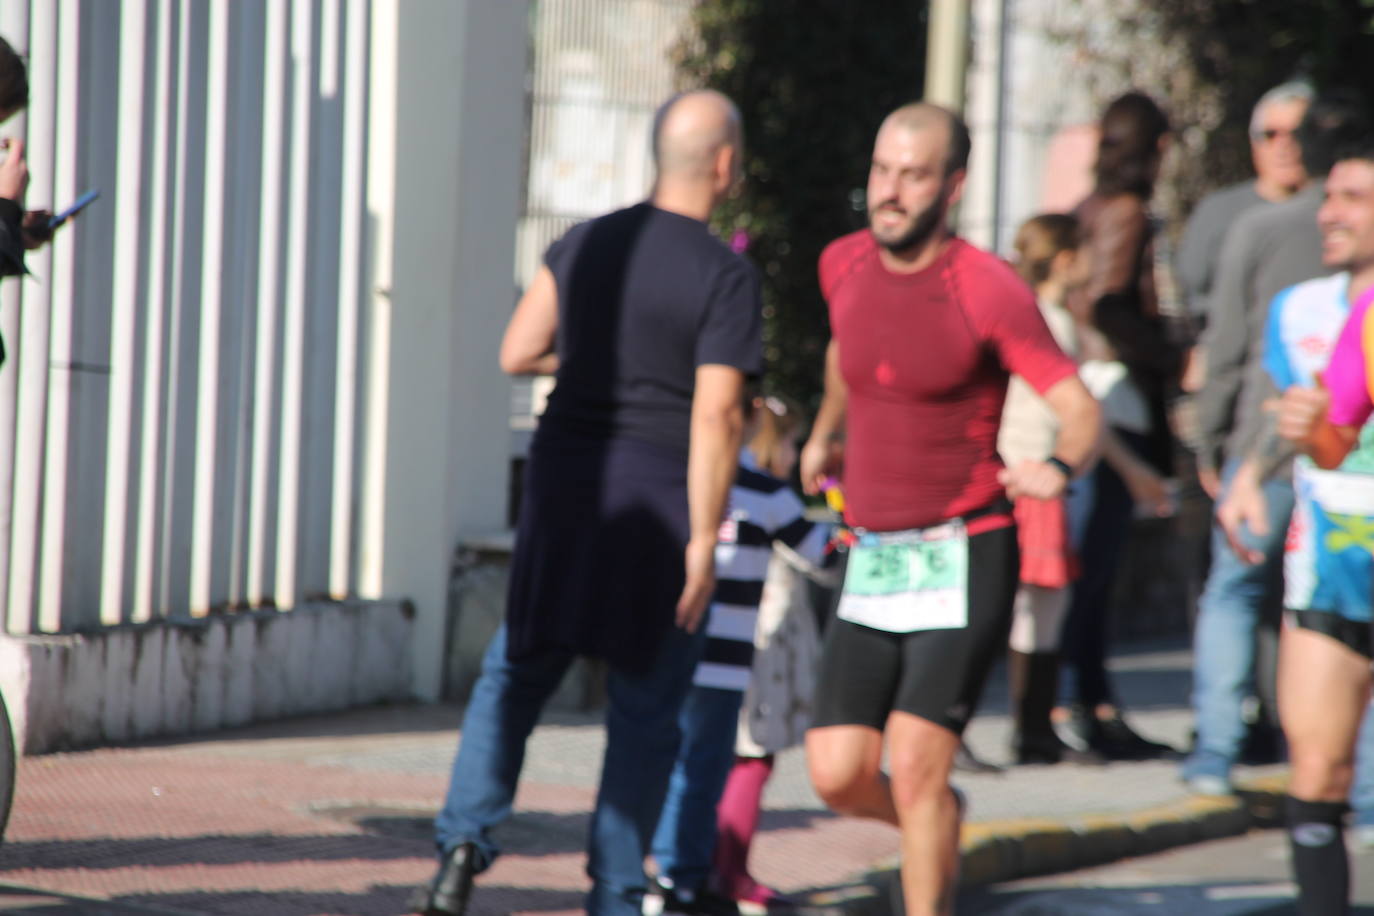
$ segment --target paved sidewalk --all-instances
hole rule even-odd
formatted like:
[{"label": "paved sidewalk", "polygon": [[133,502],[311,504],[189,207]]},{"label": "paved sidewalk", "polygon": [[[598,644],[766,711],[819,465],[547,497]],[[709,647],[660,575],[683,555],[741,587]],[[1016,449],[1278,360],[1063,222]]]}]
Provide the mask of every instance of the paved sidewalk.
[{"label": "paved sidewalk", "polygon": [[[310,718],[175,742],[29,758],[21,762],[13,814],[0,855],[0,914],[236,914],[386,916],[405,913],[409,895],[433,870],[429,822],[443,792],[460,713],[452,706],[409,706]],[[959,777],[972,802],[965,838],[965,878],[982,884],[1246,830],[1251,816],[1239,801],[1189,799],[1176,778],[1176,762],[1019,768],[997,775]],[[604,738],[596,715],[549,715],[533,737],[515,818],[501,830],[506,853],[480,880],[470,914],[576,913],[586,883],[581,852]],[[884,869],[898,849],[895,831],[882,825],[831,816],[810,791],[800,750],[783,754],[768,789],[753,869],[757,878],[808,900],[818,912],[887,913]],[[1188,653],[1175,644],[1134,647],[1112,662],[1138,730],[1182,746],[1187,736]],[[967,737],[973,749],[992,761],[1005,760],[1008,735],[1005,686],[999,672]],[[1273,790],[1281,767],[1242,771],[1241,777]]]}]

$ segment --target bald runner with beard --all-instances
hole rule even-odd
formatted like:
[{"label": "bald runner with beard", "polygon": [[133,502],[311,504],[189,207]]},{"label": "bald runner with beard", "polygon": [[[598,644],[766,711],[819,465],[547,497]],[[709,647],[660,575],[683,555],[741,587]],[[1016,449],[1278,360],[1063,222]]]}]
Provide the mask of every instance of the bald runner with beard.
[{"label": "bald runner with beard", "polygon": [[[820,278],[831,320],[823,402],[801,458],[802,485],[814,493],[831,475],[841,476],[848,523],[859,536],[848,557],[837,617],[828,628],[807,750],[813,784],[823,799],[839,812],[883,820],[901,829],[903,894],[909,915],[952,913],[958,865],[959,803],[948,782],[954,755],[994,657],[1006,646],[1018,576],[1018,548],[1009,497],[1057,498],[1073,474],[1093,460],[1100,431],[1099,409],[1044,322],[1031,291],[1002,260],[952,235],[946,220],[962,191],[969,148],[968,130],[956,114],[922,102],[894,110],[877,133],[868,182],[869,228],[835,240],[821,255]],[[1062,426],[1053,453],[1006,468],[996,454],[997,435],[1009,376],[1022,375],[1052,407]],[[891,774],[880,770],[886,741]]]}]

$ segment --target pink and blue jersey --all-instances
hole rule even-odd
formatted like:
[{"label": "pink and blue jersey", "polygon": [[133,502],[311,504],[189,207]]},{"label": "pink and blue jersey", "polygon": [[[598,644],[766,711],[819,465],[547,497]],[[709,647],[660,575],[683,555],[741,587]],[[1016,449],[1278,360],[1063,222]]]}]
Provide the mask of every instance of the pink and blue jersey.
[{"label": "pink and blue jersey", "polygon": [[[1296,460],[1294,470],[1295,506],[1285,550],[1285,608],[1300,611],[1323,611],[1356,621],[1369,621],[1374,578],[1374,454],[1367,428],[1360,444],[1337,470],[1323,471],[1304,455]],[[1349,273],[1342,273],[1297,284],[1279,293],[1271,304],[1265,335],[1264,366],[1279,389],[1313,385],[1319,374],[1328,379],[1344,329],[1374,296],[1365,294],[1352,309],[1348,302]]]},{"label": "pink and blue jersey", "polygon": [[1362,293],[1354,304],[1341,331],[1329,364],[1321,378],[1331,394],[1331,404],[1328,413],[1328,421],[1336,426],[1362,427],[1374,410],[1374,361],[1370,358],[1374,353],[1374,315],[1369,308],[1374,301],[1374,287]]}]

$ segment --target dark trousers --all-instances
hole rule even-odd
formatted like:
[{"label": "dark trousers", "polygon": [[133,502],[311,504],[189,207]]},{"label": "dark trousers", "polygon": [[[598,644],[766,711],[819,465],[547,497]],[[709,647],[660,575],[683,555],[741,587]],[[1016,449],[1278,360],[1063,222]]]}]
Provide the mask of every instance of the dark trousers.
[{"label": "dark trousers", "polygon": [[[1134,512],[1134,503],[1123,480],[1105,461],[1100,461],[1091,474],[1076,484],[1090,488],[1091,509],[1079,546],[1081,577],[1073,584],[1073,594],[1061,635],[1061,699],[1067,703],[1077,702],[1090,709],[1096,705],[1116,702],[1106,669],[1113,585],[1128,539]],[[1139,437],[1117,430],[1118,436],[1134,447]]]}]

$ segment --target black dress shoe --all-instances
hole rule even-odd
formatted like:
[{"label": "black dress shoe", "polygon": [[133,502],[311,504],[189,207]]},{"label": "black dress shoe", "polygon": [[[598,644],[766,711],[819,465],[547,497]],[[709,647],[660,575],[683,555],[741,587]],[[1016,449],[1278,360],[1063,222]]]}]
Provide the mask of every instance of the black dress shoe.
[{"label": "black dress shoe", "polygon": [[412,905],[413,909],[422,916],[463,916],[467,907],[476,870],[476,846],[472,843],[462,843],[446,856],[430,885],[418,892]]},{"label": "black dress shoe", "polygon": [[675,886],[667,877],[656,876],[651,878],[641,905],[641,916],[739,916],[740,911],[734,901],[706,889],[691,890]]},{"label": "black dress shoe", "polygon": [[1038,731],[1018,732],[1013,735],[1012,747],[1014,760],[1017,765],[1054,765],[1076,753],[1061,740],[1051,727],[1046,727]]},{"label": "black dress shoe", "polygon": [[1110,717],[1097,720],[1097,731],[1092,744],[1092,749],[1113,760],[1148,760],[1178,756],[1177,751],[1173,746],[1145,738],[1133,730],[1118,713]]}]

